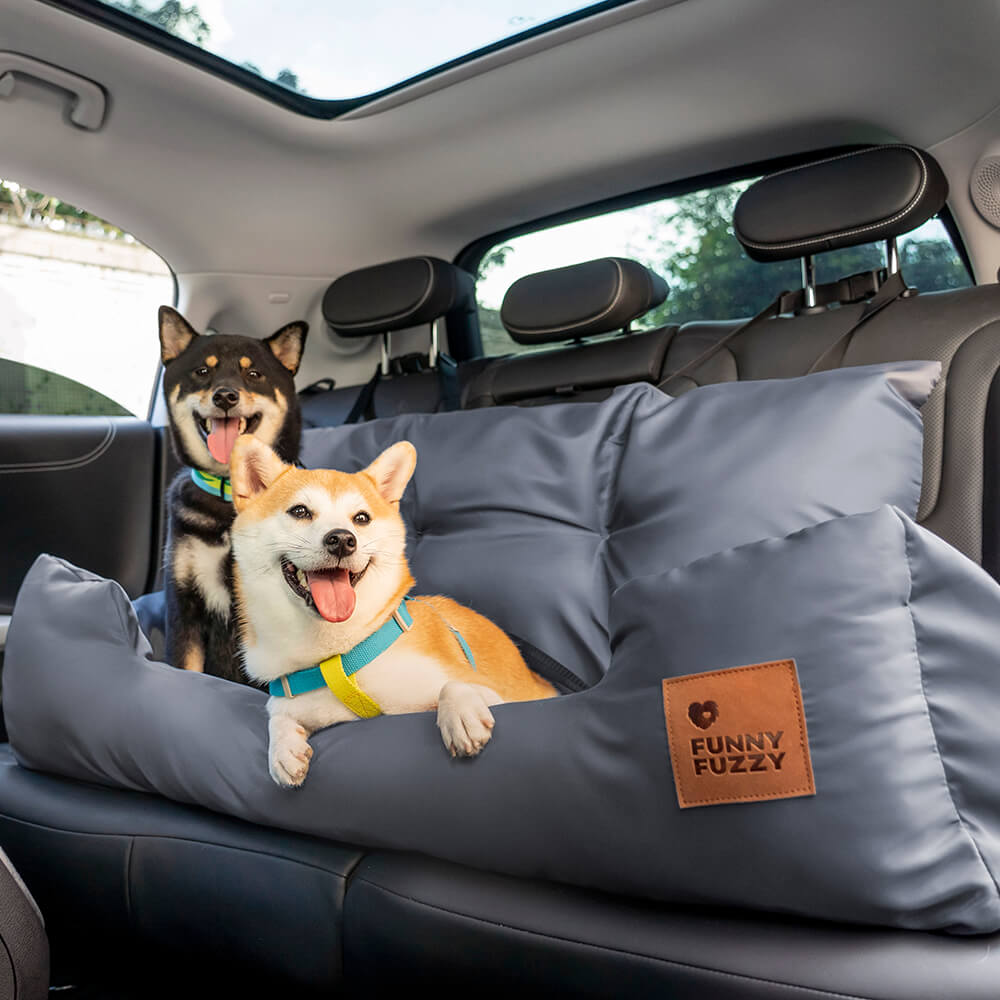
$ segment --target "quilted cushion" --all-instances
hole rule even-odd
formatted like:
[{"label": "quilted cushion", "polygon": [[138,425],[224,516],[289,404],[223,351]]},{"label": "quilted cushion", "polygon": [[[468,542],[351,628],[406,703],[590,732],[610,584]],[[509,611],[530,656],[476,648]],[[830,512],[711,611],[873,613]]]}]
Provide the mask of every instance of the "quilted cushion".
[{"label": "quilted cushion", "polygon": [[504,407],[455,413],[417,414],[304,433],[302,461],[308,466],[357,471],[391,443],[406,438],[416,446],[419,461],[400,508],[409,529],[407,550],[419,593],[442,592],[473,607],[559,660],[588,684],[597,681],[608,668],[607,616],[611,590],[634,576],[676,566],[723,548],[791,531],[838,514],[860,512],[891,502],[913,515],[919,501],[922,461],[922,428],[918,410],[939,375],[938,363],[911,362],[837,370],[799,378],[708,386],[674,400],[646,384],[620,388],[606,401],[530,408]]}]

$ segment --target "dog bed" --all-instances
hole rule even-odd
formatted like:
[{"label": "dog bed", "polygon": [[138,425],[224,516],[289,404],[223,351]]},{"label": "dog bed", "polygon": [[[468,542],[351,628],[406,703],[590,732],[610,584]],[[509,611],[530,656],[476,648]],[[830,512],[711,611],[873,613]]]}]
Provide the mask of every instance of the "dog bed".
[{"label": "dog bed", "polygon": [[[357,468],[394,439],[414,440],[420,457],[403,513],[412,526],[411,561],[424,589],[447,589],[577,670],[592,688],[549,701],[498,706],[495,738],[476,760],[454,761],[445,753],[429,713],[334,726],[312,736],[315,754],[305,786],[281,790],[267,776],[264,693],[156,663],[121,587],[48,555],[39,558],[21,589],[8,638],[4,705],[13,749],[23,765],[84,780],[157,793],[262,823],[361,845],[417,851],[477,867],[673,901],[750,906],[832,919],[969,933],[1000,929],[996,797],[990,782],[1000,621],[1000,589],[974,564],[909,521],[919,496],[921,436],[917,410],[937,375],[936,365],[916,363],[841,370],[790,380],[709,387],[672,401],[645,387],[621,390],[604,403],[421,416],[310,433],[307,464]],[[748,793],[728,739],[743,741],[742,754],[790,754]],[[685,784],[695,758],[724,757],[724,774],[705,764],[697,778],[726,778],[727,788]],[[738,706],[781,706],[776,717],[733,713]]]}]

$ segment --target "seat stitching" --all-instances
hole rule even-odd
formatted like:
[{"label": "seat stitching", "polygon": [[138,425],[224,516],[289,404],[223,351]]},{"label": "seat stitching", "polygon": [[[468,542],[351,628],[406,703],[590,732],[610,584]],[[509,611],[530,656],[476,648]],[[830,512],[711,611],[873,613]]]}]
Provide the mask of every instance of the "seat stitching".
[{"label": "seat stitching", "polygon": [[917,192],[904,208],[895,214],[876,223],[850,230],[841,230],[822,236],[815,236],[804,240],[776,243],[758,243],[739,235],[739,239],[744,245],[760,249],[791,249],[810,245],[833,238],[842,238],[861,234],[888,225],[905,217],[918,204],[926,189],[929,176],[929,172],[922,154],[914,148],[898,144],[893,146],[881,146],[870,149],[849,153],[797,167],[772,175],[768,179],[787,173],[853,156],[858,156],[885,149],[902,149],[915,154],[921,169],[921,181]]}]

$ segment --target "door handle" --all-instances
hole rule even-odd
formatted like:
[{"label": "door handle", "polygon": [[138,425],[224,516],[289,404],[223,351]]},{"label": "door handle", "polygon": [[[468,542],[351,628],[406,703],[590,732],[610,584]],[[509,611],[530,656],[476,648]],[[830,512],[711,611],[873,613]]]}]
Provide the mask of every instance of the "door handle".
[{"label": "door handle", "polygon": [[24,54],[8,51],[0,51],[0,97],[9,97],[14,93],[17,75],[27,76],[51,85],[68,93],[70,98],[68,108],[70,122],[84,130],[99,131],[105,117],[107,97],[103,88],[91,80],[54,65]]}]

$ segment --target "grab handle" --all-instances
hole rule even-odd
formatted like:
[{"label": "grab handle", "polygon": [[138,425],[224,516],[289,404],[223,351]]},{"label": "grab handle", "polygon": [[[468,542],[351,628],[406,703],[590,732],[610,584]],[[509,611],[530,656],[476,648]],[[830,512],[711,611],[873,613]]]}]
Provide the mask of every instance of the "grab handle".
[{"label": "grab handle", "polygon": [[67,92],[70,96],[68,110],[70,122],[83,129],[94,131],[101,129],[106,111],[107,98],[103,89],[96,83],[77,74],[33,57],[10,51],[0,51],[0,97],[10,97],[15,91],[16,75],[29,76]]}]

